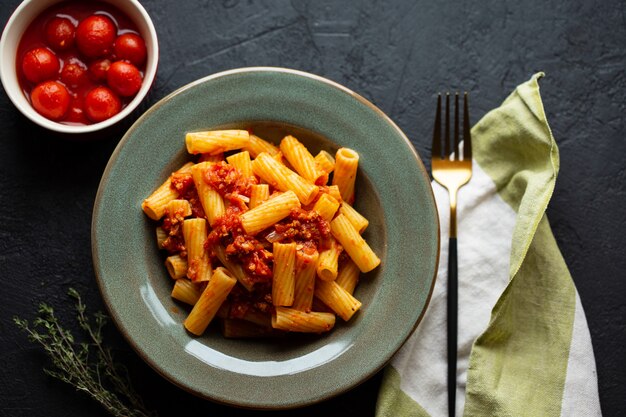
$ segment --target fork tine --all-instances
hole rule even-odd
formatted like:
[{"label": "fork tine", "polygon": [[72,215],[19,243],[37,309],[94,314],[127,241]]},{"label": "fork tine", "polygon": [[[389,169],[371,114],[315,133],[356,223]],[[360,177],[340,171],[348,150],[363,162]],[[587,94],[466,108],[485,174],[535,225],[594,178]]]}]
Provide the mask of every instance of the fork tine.
[{"label": "fork tine", "polygon": [[447,159],[450,154],[450,101],[450,97],[449,93],[446,93],[445,119],[444,142],[444,158]]},{"label": "fork tine", "polygon": [[436,115],[434,129],[432,146],[431,155],[433,158],[437,158],[442,159],[441,150],[441,94],[438,94]]},{"label": "fork tine", "polygon": [[464,153],[463,160],[467,160],[472,161],[472,154],[471,137],[469,116],[468,105],[468,94],[469,93],[465,92],[464,97],[464,110],[463,131],[464,147],[463,145]]},{"label": "fork tine", "polygon": [[459,144],[460,138],[459,140],[460,133],[459,110],[459,96],[458,91],[455,95],[454,118],[454,153],[455,157],[454,157],[457,161],[461,159],[459,152]]}]

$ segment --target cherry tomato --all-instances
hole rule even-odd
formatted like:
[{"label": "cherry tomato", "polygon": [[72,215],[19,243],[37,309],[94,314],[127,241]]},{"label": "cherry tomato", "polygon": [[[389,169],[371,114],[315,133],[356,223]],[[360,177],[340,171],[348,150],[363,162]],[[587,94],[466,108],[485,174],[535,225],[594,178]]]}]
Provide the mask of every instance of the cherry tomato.
[{"label": "cherry tomato", "polygon": [[107,87],[97,87],[86,93],[84,105],[85,105],[84,109],[88,118],[94,122],[99,122],[108,119],[121,111],[121,101],[118,96]]},{"label": "cherry tomato", "polygon": [[136,66],[142,65],[145,61],[147,53],[145,43],[142,37],[133,33],[126,33],[116,38],[114,45],[114,51],[117,59],[128,61]]},{"label": "cherry tomato", "polygon": [[111,65],[111,61],[108,59],[100,59],[95,61],[89,65],[89,75],[91,79],[95,82],[101,82],[106,81],[107,77],[107,72]]},{"label": "cherry tomato", "polygon": [[113,21],[105,15],[92,15],[80,22],[76,30],[76,43],[79,50],[83,55],[93,58],[105,55],[112,51],[114,41],[115,41],[117,30]]},{"label": "cherry tomato", "polygon": [[117,61],[112,64],[107,73],[107,82],[113,91],[122,96],[127,97],[135,95],[141,87],[142,83],[142,76],[138,69],[132,64],[122,61]]},{"label": "cherry tomato", "polygon": [[68,49],[74,44],[75,28],[72,22],[68,18],[55,17],[46,24],[45,31],[45,36],[47,44],[54,50],[59,51]]},{"label": "cherry tomato", "polygon": [[64,65],[60,75],[60,80],[66,85],[73,88],[77,87],[83,84],[87,81],[87,70],[82,64],[78,63],[70,63]]},{"label": "cherry tomato", "polygon": [[66,88],[61,83],[54,81],[46,81],[39,84],[31,91],[31,102],[36,111],[45,117],[52,120],[60,120],[67,113],[70,103],[70,96]]},{"label": "cherry tomato", "polygon": [[60,68],[59,60],[53,52],[46,48],[36,48],[27,52],[22,59],[22,69],[25,77],[30,81],[34,83],[38,83],[45,80],[56,78]]}]

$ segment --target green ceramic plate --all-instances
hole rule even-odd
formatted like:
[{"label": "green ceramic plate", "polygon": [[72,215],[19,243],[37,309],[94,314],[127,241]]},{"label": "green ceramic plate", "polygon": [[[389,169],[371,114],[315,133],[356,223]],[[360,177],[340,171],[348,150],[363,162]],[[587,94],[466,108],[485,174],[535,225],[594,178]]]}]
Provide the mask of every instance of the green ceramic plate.
[{"label": "green ceramic plate", "polygon": [[[438,218],[428,176],[418,156],[401,130],[376,107],[355,93],[329,80],[302,72],[277,68],[246,68],[216,74],[187,85],[157,103],[134,124],[121,141],[108,163],[97,194],[92,222],[92,248],[95,270],[102,295],[117,326],[143,359],[167,379],[194,394],[220,402],[243,407],[273,409],[299,407],[326,399],[354,387],[381,369],[405,341],[423,316],[431,295],[438,261],[439,241]],[[364,235],[382,261],[381,266],[362,277],[355,295],[364,305],[349,323],[338,323],[333,331],[323,336],[295,336],[273,340],[226,340],[216,331],[208,330],[203,337],[191,337],[181,325],[189,310],[170,298],[172,283],[163,265],[163,255],[156,249],[154,223],[141,212],[140,203],[189,157],[184,148],[185,131],[226,127],[252,128],[259,135],[278,141],[287,131],[297,136],[315,152],[321,149],[333,151],[342,146],[353,148],[360,154],[356,208],[371,221]]]}]

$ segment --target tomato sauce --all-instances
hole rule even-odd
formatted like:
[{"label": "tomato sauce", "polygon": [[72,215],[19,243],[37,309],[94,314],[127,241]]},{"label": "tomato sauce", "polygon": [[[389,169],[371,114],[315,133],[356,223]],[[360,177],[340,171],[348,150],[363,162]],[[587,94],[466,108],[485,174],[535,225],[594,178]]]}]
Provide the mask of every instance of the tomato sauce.
[{"label": "tomato sauce", "polygon": [[181,257],[186,257],[186,249],[184,243],[183,230],[183,224],[184,218],[182,208],[176,212],[172,213],[166,211],[162,224],[162,229],[169,235],[164,241],[162,245],[164,249],[168,251],[170,254],[179,253]]},{"label": "tomato sauce", "polygon": [[288,242],[293,241],[305,247],[312,247],[321,251],[328,247],[328,241],[330,237],[330,225],[316,212],[296,209],[291,212],[289,216],[273,226],[274,229],[279,236],[280,242]]},{"label": "tomato sauce", "polygon": [[179,198],[188,200],[191,206],[193,217],[206,218],[206,215],[201,204],[191,173],[175,173],[170,176],[171,182],[170,187],[179,192]]},{"label": "tomato sauce", "polygon": [[[107,3],[95,1],[82,1],[72,0],[56,4],[47,9],[34,20],[27,28],[22,36],[17,49],[16,62],[18,80],[22,90],[27,99],[31,102],[31,92],[37,84],[27,79],[22,68],[23,57],[30,51],[36,48],[46,48],[51,49],[59,60],[60,66],[59,75],[54,79],[65,85],[70,95],[70,108],[62,119],[56,120],[60,123],[70,125],[79,125],[90,124],[94,121],[87,118],[83,111],[85,98],[90,91],[99,86],[105,85],[106,81],[98,80],[88,69],[92,64],[96,64],[103,59],[109,59],[112,64],[115,59],[113,50],[108,56],[96,58],[87,58],[80,54],[75,44],[68,48],[51,48],[46,41],[46,25],[55,18],[65,18],[70,20],[76,28],[79,22],[92,15],[103,15],[111,19],[117,26],[116,36],[128,33],[138,34],[137,27],[127,16],[118,9]],[[76,66],[87,70],[78,84],[71,85],[67,80],[72,80],[77,71]],[[134,98],[130,97],[119,97],[122,109]],[[142,78],[145,70],[145,64],[138,68]],[[68,67],[64,74],[63,68]]]},{"label": "tomato sauce", "polygon": [[233,258],[243,266],[244,270],[250,277],[252,282],[257,283],[270,283],[273,275],[273,256],[270,250],[272,245],[269,242],[247,235],[244,231],[241,225],[240,214],[241,212],[237,206],[229,206],[225,215],[218,219],[214,225],[212,230],[209,234],[207,241],[207,246],[210,247],[216,244],[220,244],[225,247],[227,256]]},{"label": "tomato sauce", "polygon": [[[317,212],[300,209],[294,209],[286,218],[255,236],[246,235],[241,224],[241,214],[249,209],[241,197],[249,197],[251,193],[251,185],[258,183],[255,177],[245,178],[238,169],[224,162],[220,162],[211,165],[204,173],[203,180],[221,195],[227,203],[226,214],[217,219],[208,235],[204,248],[209,251],[215,245],[222,245],[228,258],[242,265],[243,269],[255,286],[250,292],[241,286],[235,286],[228,297],[229,303],[227,317],[245,319],[249,313],[271,314],[272,310],[271,287],[273,275],[272,241],[297,242],[297,249],[311,254],[314,250],[320,251],[329,247],[331,233],[329,224]],[[187,199],[191,204],[194,217],[206,217],[198,198],[192,175],[188,173],[174,173],[171,177],[171,188],[177,191],[181,198]],[[161,226],[169,233],[166,249],[184,246],[182,235],[182,218],[178,218],[175,213],[167,213]],[[194,265],[188,265],[193,271]]]},{"label": "tomato sauce", "polygon": [[240,209],[245,210],[244,200],[240,196],[250,197],[251,193],[251,186],[259,183],[255,177],[244,177],[242,173],[236,168],[224,162],[220,162],[212,165],[204,172],[204,181],[215,190],[227,201],[232,205],[237,205]]}]

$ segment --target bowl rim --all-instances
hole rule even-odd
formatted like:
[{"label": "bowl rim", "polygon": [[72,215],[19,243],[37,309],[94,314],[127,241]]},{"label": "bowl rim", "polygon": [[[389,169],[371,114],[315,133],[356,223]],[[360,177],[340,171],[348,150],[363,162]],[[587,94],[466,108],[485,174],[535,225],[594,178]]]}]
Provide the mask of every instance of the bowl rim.
[{"label": "bowl rim", "polygon": [[[148,59],[142,86],[138,92],[128,105],[117,114],[106,120],[88,125],[68,125],[56,122],[46,118],[35,111],[31,104],[26,100],[20,100],[23,95],[21,88],[15,90],[10,83],[14,81],[18,83],[17,77],[13,80],[13,71],[6,74],[3,70],[5,64],[0,63],[0,80],[7,95],[15,107],[28,119],[40,126],[53,131],[66,134],[83,134],[103,130],[121,121],[134,111],[145,98],[156,79],[159,57],[159,47],[156,29],[149,15],[141,3],[137,0],[125,0],[137,10],[143,21],[141,25],[134,21],[139,29],[145,24],[148,33],[154,50],[150,55],[153,59]],[[33,4],[38,4],[37,0],[23,0],[10,16],[3,30],[0,40],[0,57],[4,56],[5,49],[14,45],[8,45],[9,33],[26,8]],[[40,13],[55,4],[60,3],[66,0],[54,0],[41,5]],[[102,0],[118,8],[114,0]],[[16,66],[16,57],[7,65]],[[17,44],[11,53],[15,56],[17,49]],[[18,42],[22,38],[18,35]]]},{"label": "bowl rim", "polygon": [[96,243],[96,216],[100,209],[101,197],[116,159],[136,128],[155,111],[165,104],[173,97],[198,85],[214,79],[245,73],[268,72],[291,74],[322,82],[351,96],[375,112],[398,133],[405,143],[428,184],[431,182],[424,165],[413,145],[401,129],[380,109],[364,97],[344,86],[336,82],[321,76],[298,70],[283,67],[259,66],[257,67],[246,67],[226,70],[203,77],[178,88],[153,105],[137,119],[124,135],[115,148],[106,166],[99,184],[92,213],[91,235],[92,257],[95,275],[99,290],[107,310],[115,323],[117,328],[136,353],[157,373],[176,386],[200,398],[222,404],[239,408],[258,410],[285,410],[308,406],[328,400],[355,388],[372,377],[387,365],[393,357],[408,340],[422,320],[431,302],[437,278],[439,265],[441,241],[440,220],[432,187],[427,187],[429,195],[434,206],[435,234],[436,238],[433,273],[423,309],[405,338],[391,354],[383,360],[379,366],[371,368],[360,380],[339,387],[325,397],[298,401],[287,404],[259,405],[248,405],[226,399],[213,397],[166,373],[162,366],[147,354],[131,336],[126,329],[119,325],[121,320],[117,311],[113,309],[112,302],[104,288],[104,281],[100,274],[99,252]]}]

